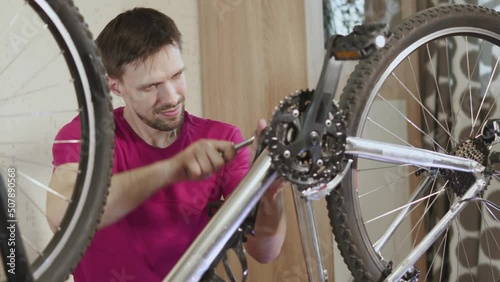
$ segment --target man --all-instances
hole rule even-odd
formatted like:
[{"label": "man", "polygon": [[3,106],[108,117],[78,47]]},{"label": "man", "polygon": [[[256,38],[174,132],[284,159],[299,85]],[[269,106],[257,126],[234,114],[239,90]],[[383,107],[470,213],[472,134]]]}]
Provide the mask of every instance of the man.
[{"label": "man", "polygon": [[[173,21],[167,16],[153,9],[137,8],[119,15],[106,26],[96,40],[104,61],[111,91],[125,100],[125,107],[114,110],[115,128],[115,156],[110,191],[99,228],[90,246],[74,273],[75,281],[111,281],[114,273],[123,273],[140,281],[161,281],[180,258],[208,222],[207,204],[222,197],[228,197],[248,170],[250,152],[246,150],[236,153],[233,145],[243,140],[240,131],[232,125],[192,116],[184,110],[186,89],[185,68],[181,55],[182,42],[181,35]],[[260,262],[266,263],[277,257],[284,239],[285,222],[282,210],[282,191],[277,185],[266,193],[257,216],[255,237],[251,236],[246,244],[247,252]],[[53,149],[55,169],[50,186],[62,194],[71,195],[76,175],[68,177],[68,171],[77,167],[77,159],[68,158],[68,152],[76,149],[70,144],[57,144]],[[58,225],[67,207],[63,201],[49,195],[47,201],[47,213],[50,221]],[[61,129],[56,139],[67,140],[79,137],[79,126],[77,118]],[[265,127],[265,123],[259,122],[258,132]]]}]

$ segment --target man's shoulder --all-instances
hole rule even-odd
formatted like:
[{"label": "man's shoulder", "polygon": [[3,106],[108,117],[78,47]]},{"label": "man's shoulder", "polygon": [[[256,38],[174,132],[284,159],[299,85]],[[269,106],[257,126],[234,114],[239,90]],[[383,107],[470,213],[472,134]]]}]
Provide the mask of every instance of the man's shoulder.
[{"label": "man's shoulder", "polygon": [[[76,116],[70,121],[63,126],[61,128],[58,133],[56,137],[57,140],[59,140],[71,137],[74,138],[79,138],[80,134],[81,126],[81,117],[79,113],[77,116]],[[113,110],[114,121],[117,122],[117,120],[123,119],[123,107],[121,107]]]},{"label": "man's shoulder", "polygon": [[238,127],[234,125],[224,122],[207,118],[197,117],[199,116],[192,115],[186,112],[186,121],[190,126],[202,129],[216,130],[231,131],[239,131]]},{"label": "man's shoulder", "polygon": [[56,137],[56,140],[64,140],[70,138],[79,138],[80,134],[80,127],[81,129],[80,122],[80,115],[79,115],[75,117],[71,120],[71,121],[65,124],[59,131]]},{"label": "man's shoulder", "polygon": [[209,139],[230,140],[236,142],[240,139],[241,133],[239,128],[234,125],[224,122],[206,118],[202,118],[197,116],[186,114],[185,119],[185,128],[189,135],[194,136],[197,138],[205,138]]}]

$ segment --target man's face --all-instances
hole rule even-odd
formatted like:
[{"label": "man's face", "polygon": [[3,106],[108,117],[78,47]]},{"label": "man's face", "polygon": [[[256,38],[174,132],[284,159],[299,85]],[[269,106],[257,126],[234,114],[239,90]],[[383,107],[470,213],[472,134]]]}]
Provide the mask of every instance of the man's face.
[{"label": "man's face", "polygon": [[120,82],[122,91],[121,92],[127,106],[132,111],[147,125],[155,129],[162,131],[171,131],[179,128],[182,124],[184,115],[186,84],[184,72],[184,65],[179,48],[168,44],[157,53],[153,55],[143,62],[138,62],[126,65],[124,74]]}]

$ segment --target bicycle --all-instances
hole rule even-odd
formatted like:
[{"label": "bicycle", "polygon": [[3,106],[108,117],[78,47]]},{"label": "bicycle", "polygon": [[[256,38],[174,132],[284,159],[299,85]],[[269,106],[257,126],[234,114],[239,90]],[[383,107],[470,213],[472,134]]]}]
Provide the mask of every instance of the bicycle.
[{"label": "bicycle", "polygon": [[[489,89],[495,87],[499,40],[498,13],[478,7],[454,5],[430,9],[414,15],[395,28],[386,46],[360,62],[351,76],[337,106],[334,102],[339,69],[336,59],[357,58],[364,56],[363,48],[384,43],[380,33],[359,29],[353,38],[334,38],[327,47],[322,74],[316,90],[297,92],[285,98],[273,115],[267,137],[267,148],[255,162],[248,175],[172,271],[165,281],[197,281],[223,248],[222,242],[229,241],[234,230],[243,230],[248,226],[243,220],[263,193],[260,184],[264,187],[280,174],[294,184],[295,199],[305,200],[295,205],[302,221],[301,236],[313,241],[302,242],[305,256],[316,258],[316,264],[307,265],[310,281],[325,281],[327,276],[323,270],[318,242],[314,241],[315,231],[310,203],[327,195],[329,214],[335,237],[344,260],[356,281],[417,281],[421,271],[425,273],[424,280],[442,280],[450,277],[452,270],[442,270],[447,272],[426,272],[427,265],[434,266],[431,255],[430,263],[421,262],[430,246],[436,247],[434,253],[442,252],[440,234],[448,235],[453,219],[469,202],[484,203],[485,211],[491,213],[492,219],[482,219],[484,226],[498,224],[498,204],[482,200],[488,181],[495,181],[497,153],[492,150],[498,141],[497,132],[498,121],[488,110],[494,106],[494,102],[480,115],[477,109],[468,111],[474,121],[481,117],[465,137],[458,138],[459,132],[452,131],[457,119],[464,118],[461,100],[450,90],[440,92],[439,81],[432,81],[436,91],[427,93],[420,91],[412,61],[418,48],[423,47],[423,55],[431,62],[435,47],[463,43],[467,46],[471,37],[479,37],[480,44],[476,50],[493,50],[491,72],[478,105],[481,109]],[[373,171],[380,175],[408,179],[396,184],[414,193],[401,202],[385,201],[382,205],[390,205],[388,213],[380,212],[374,213],[387,220],[379,231],[368,225],[380,217],[371,215],[370,206],[363,205],[366,195],[381,192],[385,186],[374,182]],[[447,213],[424,238],[416,236],[423,230],[421,214],[429,210],[439,196],[456,202]],[[400,74],[404,66],[412,72],[410,83],[417,84],[417,91],[403,83]],[[377,115],[385,104],[384,113],[395,113],[391,124],[379,124]],[[486,270],[494,281],[500,277],[491,259]],[[469,88],[479,60],[467,62],[469,73]],[[402,91],[383,91],[390,76]],[[494,235],[489,235],[490,253],[496,253],[500,246]],[[443,112],[452,116],[444,126],[436,112]],[[407,250],[385,250],[384,246],[406,245]],[[427,107],[420,95],[427,95],[425,100],[435,101],[436,106]],[[423,108],[409,113],[412,103]],[[477,92],[466,91],[471,100]],[[397,134],[400,127],[409,132]],[[401,229],[405,236],[395,236]],[[440,144],[433,137],[444,139]],[[475,273],[470,272],[470,278],[475,279]],[[394,194],[389,188],[385,195]],[[425,266],[419,270],[415,263]],[[390,100],[385,94],[396,96]],[[402,127],[398,122],[410,125]],[[372,133],[378,129],[378,137]]]},{"label": "bicycle", "polygon": [[[445,274],[428,272],[427,268],[443,266],[432,262],[432,255],[442,250],[439,235],[447,239],[454,217],[473,200],[493,216],[481,218],[482,225],[498,224],[498,205],[482,198],[495,191],[496,165],[500,160],[496,148],[499,138],[499,120],[492,118],[496,97],[484,112],[472,107],[484,107],[488,94],[478,99],[472,89],[481,84],[471,79],[490,71],[483,93],[495,95],[498,80],[496,71],[500,56],[500,13],[474,6],[454,5],[430,9],[414,15],[393,30],[386,44],[378,42],[385,33],[379,26],[361,28],[345,38],[333,38],[327,48],[322,74],[316,90],[297,92],[285,98],[275,113],[253,166],[246,177],[168,276],[165,281],[197,281],[207,272],[209,279],[217,279],[210,270],[214,260],[223,258],[225,247],[240,246],[246,232],[251,230],[251,222],[245,221],[269,184],[278,176],[286,177],[293,185],[296,201],[305,225],[301,232],[312,240],[304,240],[303,245],[306,255],[317,258],[316,268],[308,264],[309,276],[319,281],[328,279],[322,268],[310,202],[326,196],[333,232],[346,263],[357,281],[416,281],[421,273],[425,273],[424,280],[450,277],[453,265],[444,267]],[[82,139],[67,141],[80,144],[82,151],[77,186],[62,224],[43,251],[39,251],[32,262],[21,263],[26,252],[30,261],[30,239],[23,248],[21,242],[15,250],[17,270],[22,269],[26,277],[9,277],[15,279],[42,281],[62,280],[69,274],[83,252],[63,251],[69,249],[83,250],[94,232],[103,206],[112,162],[112,129],[109,99],[99,58],[79,14],[72,4],[65,1],[38,1],[27,1],[34,15],[43,19],[49,36],[64,51],[57,55],[69,69],[68,82],[75,90],[81,119]],[[445,45],[448,50],[464,42],[467,51],[471,44],[477,44],[476,60],[465,59],[468,72],[465,100],[456,98],[452,88],[459,88],[457,78],[441,93],[437,77],[433,83],[436,91],[421,93],[419,85],[414,92],[406,85],[389,100],[383,90],[391,76],[396,85],[404,85],[400,75],[401,69],[410,68],[412,84],[418,84],[413,62],[419,48],[423,48],[423,58],[433,62],[434,48]],[[9,193],[18,191],[8,185],[20,176],[38,186],[44,186],[18,168],[23,162],[43,168],[40,163],[2,153],[2,167],[8,171],[1,182],[8,194],[1,195],[4,205],[2,224],[14,219],[8,209]],[[391,196],[400,187],[414,193],[401,203],[394,200],[384,202],[391,213],[380,213],[390,227],[378,241],[381,231],[369,225],[379,216],[372,217],[365,198],[382,191]],[[361,61],[349,80],[337,106],[334,89],[338,81],[339,65],[336,59],[366,56],[373,52],[368,58]],[[421,219],[434,203],[446,200],[454,202],[445,218],[434,224],[434,215]],[[474,122],[466,132],[468,139],[459,138],[460,133],[450,130],[469,114]],[[5,108],[5,101],[12,102],[10,94],[6,99],[2,96],[3,118],[20,117],[15,107]],[[398,118],[382,125],[377,116],[384,104],[386,113],[393,112]],[[13,92],[21,97],[52,87],[44,84],[32,90],[22,88]],[[390,188],[373,182],[373,171],[388,178]],[[492,246],[486,250],[498,252],[500,246],[494,236],[487,236],[485,241]],[[427,225],[438,226],[423,239],[419,238],[424,220]],[[491,260],[486,263],[492,278],[498,279],[494,264]],[[37,140],[28,140],[20,146],[34,145],[35,150],[41,146]],[[3,240],[2,257],[8,257],[10,250],[5,248],[9,241]],[[383,247],[404,245],[406,249],[398,252]],[[3,226],[4,236],[19,238],[24,232],[5,233]],[[0,143],[3,148],[19,141],[6,139]],[[449,53],[445,52],[448,70],[453,62]],[[484,50],[489,50],[493,58],[483,59]],[[441,123],[444,114],[436,116],[436,112],[446,113],[447,123]],[[377,52],[372,48],[377,45],[386,45]],[[400,132],[401,127],[408,131],[404,134],[397,134],[390,131]],[[382,137],[373,135],[373,131],[383,132]],[[4,260],[5,272],[9,269],[8,260]],[[423,108],[410,113],[415,105]],[[406,178],[406,182],[394,183],[400,178]],[[490,68],[483,66],[488,62],[494,62]],[[469,269],[472,279],[477,271]],[[411,126],[394,126],[398,122]],[[397,236],[399,227],[404,237]],[[425,262],[427,253],[430,257],[430,263]],[[59,114],[68,112],[52,110]]]}]

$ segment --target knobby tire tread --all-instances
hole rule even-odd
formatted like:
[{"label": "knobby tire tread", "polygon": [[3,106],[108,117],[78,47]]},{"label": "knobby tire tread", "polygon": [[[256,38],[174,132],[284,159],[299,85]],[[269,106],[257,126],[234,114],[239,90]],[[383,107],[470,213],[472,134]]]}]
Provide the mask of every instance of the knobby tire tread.
[{"label": "knobby tire tread", "polygon": [[113,165],[114,145],[114,131],[113,108],[105,76],[105,69],[101,58],[93,39],[93,36],[78,9],[71,0],[47,0],[67,29],[76,45],[88,77],[92,98],[91,98],[94,109],[95,117],[96,142],[95,163],[93,171],[86,171],[93,174],[90,183],[90,190],[88,196],[85,200],[85,205],[73,233],[65,244],[65,248],[57,258],[51,263],[49,268],[40,277],[37,281],[65,281],[73,271],[84,254],[92,239],[99,225],[108,193],[108,188],[111,183],[111,177]]}]

